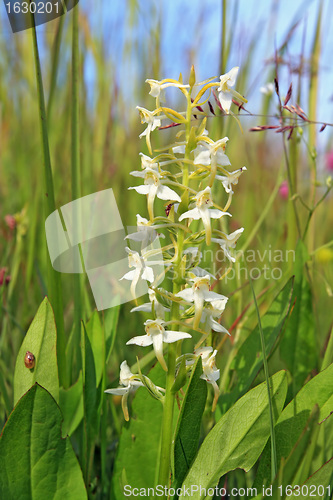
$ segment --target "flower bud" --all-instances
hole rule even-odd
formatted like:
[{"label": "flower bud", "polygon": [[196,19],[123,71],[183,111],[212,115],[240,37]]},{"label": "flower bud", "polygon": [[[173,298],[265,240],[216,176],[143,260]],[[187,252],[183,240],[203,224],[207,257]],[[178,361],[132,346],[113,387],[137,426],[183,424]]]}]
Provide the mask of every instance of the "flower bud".
[{"label": "flower bud", "polygon": [[191,87],[192,89],[196,81],[195,70],[193,65],[192,64],[189,80],[190,89]]}]

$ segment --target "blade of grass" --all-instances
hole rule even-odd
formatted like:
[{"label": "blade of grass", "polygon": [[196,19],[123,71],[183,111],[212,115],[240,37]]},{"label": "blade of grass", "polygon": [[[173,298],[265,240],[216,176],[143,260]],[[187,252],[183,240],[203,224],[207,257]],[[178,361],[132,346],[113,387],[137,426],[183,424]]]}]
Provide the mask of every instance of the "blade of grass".
[{"label": "blade of grass", "polygon": [[[71,128],[72,134],[71,169],[72,181],[72,200],[80,198],[81,194],[80,150],[79,129],[79,38],[79,7],[78,4],[73,8],[72,17],[72,90]],[[80,274],[73,274],[74,298],[74,348],[79,346],[80,339],[82,312],[82,280]],[[81,226],[80,213],[75,213],[73,219],[77,221],[75,225],[75,231],[80,235]],[[80,356],[80,350],[77,348],[76,356]],[[77,365],[79,370],[81,366],[80,361]]]},{"label": "blade of grass", "polygon": [[267,388],[269,404],[270,425],[271,445],[271,482],[273,483],[275,477],[277,473],[277,462],[276,445],[275,438],[274,421],[272,404],[272,400],[271,389],[269,383],[269,376],[267,360],[266,353],[265,341],[258,307],[255,292],[253,286],[252,280],[250,277],[250,284],[252,292],[257,315],[262,349],[263,354],[263,358],[264,370]]},{"label": "blade of grass", "polygon": [[54,99],[54,94],[56,86],[59,63],[60,46],[63,30],[65,15],[59,16],[59,19],[56,34],[53,47],[52,54],[51,76],[50,81],[50,88],[48,101],[47,106],[47,114],[48,122],[50,124],[52,107]]},{"label": "blade of grass", "polygon": [[[51,164],[47,123],[43,85],[40,61],[36,27],[32,26],[32,32],[33,50],[34,54],[38,101],[40,127],[41,131],[44,168],[44,181],[45,191],[44,204],[45,218],[56,210],[52,171]],[[52,267],[49,256],[47,256],[48,290],[50,301],[54,310],[55,317],[57,328],[57,353],[60,385],[65,385],[67,379],[66,374],[66,369],[65,350],[66,344],[64,327],[61,276]]]},{"label": "blade of grass", "polygon": [[[323,5],[323,1],[321,0],[318,10],[318,14],[315,34],[312,47],[310,65],[311,70],[309,82],[309,115],[310,119],[315,121],[317,117],[317,106],[319,91],[319,63],[321,48],[321,24]],[[311,177],[310,206],[315,205],[317,172],[316,171],[316,129],[314,125],[309,128],[309,149],[312,155],[311,162]],[[310,252],[314,249],[315,233],[315,215],[310,226],[308,243]]]}]

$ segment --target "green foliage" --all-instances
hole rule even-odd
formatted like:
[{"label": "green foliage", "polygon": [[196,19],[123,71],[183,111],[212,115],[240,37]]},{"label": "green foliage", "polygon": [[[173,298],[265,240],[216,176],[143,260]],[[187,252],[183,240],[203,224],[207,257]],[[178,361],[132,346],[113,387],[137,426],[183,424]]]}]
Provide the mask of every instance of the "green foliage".
[{"label": "green foliage", "polygon": [[0,495],[1,499],[43,500],[47,498],[59,499],[68,498],[72,500],[83,500],[87,498],[81,470],[69,439],[61,439],[61,422],[62,418],[60,410],[50,393],[36,383],[19,401],[10,416],[3,431],[0,442]]},{"label": "green foliage", "polygon": [[[15,405],[21,396],[31,388],[33,384],[37,382],[47,390],[48,390],[57,402],[59,402],[59,387],[56,344],[56,329],[53,312],[50,303],[46,297],[40,306],[34,319],[24,339],[18,354],[16,362],[14,378],[14,403]],[[27,368],[24,361],[27,350],[34,355],[35,361],[35,366],[31,369]]]},{"label": "green foliage", "polygon": [[[320,373],[305,385],[283,411],[275,427],[278,466],[282,460],[286,460],[292,452],[296,453],[293,448],[297,446],[301,448],[304,441],[303,435],[311,426],[311,422],[317,415],[317,424],[323,421],[329,416],[332,410],[333,400],[333,363],[327,369]],[[255,485],[259,486],[268,482],[270,477],[270,443],[268,443],[263,453],[255,481]],[[319,412],[312,413],[315,406],[319,408]],[[305,439],[310,439],[311,433],[309,432]]]},{"label": "green foliage", "polygon": [[199,357],[193,369],[189,383],[187,388],[178,419],[174,445],[174,472],[175,488],[180,487],[185,477],[187,472],[190,467],[197,452],[199,442],[202,416],[205,408],[207,393],[207,382],[200,378],[202,374],[202,366],[201,357]]},{"label": "green foliage", "polygon": [[[237,382],[231,391],[221,395],[219,405],[224,414],[237,400],[241,396],[248,390],[260,369],[263,367],[263,356],[258,325],[256,327],[234,354],[234,358],[229,369],[236,371]],[[288,282],[275,298],[265,314],[261,320],[264,337],[265,338],[266,352],[267,356],[270,354],[278,337],[281,332],[286,320],[290,306],[290,302],[293,285],[293,281],[289,280]]]},{"label": "green foliage", "polygon": [[300,240],[297,244],[295,266],[295,285],[292,300],[293,304],[293,309],[280,345],[280,351],[281,357],[286,364],[293,377],[292,391],[294,396],[298,392],[310,371],[316,367],[317,362],[317,346],[315,334],[315,327],[312,304],[312,293],[304,271],[304,267],[308,259],[307,251],[304,244]]},{"label": "green foliage", "polygon": [[[204,440],[183,484],[184,488],[199,484],[204,488],[214,487],[218,482],[220,477],[232,470],[239,468],[249,471],[257,461],[266,443],[270,433],[269,418],[269,406],[266,383],[262,383],[241,398],[237,402],[218,422]],[[275,421],[277,419],[283,407],[287,391],[286,373],[282,371],[271,377],[272,394]],[[192,498],[198,500],[205,497],[196,492]]]}]

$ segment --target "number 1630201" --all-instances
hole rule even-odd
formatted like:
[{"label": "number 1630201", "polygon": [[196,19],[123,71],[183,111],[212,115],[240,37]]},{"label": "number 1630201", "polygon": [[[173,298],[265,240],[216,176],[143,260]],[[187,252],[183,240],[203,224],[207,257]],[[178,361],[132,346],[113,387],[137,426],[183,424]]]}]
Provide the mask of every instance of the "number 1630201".
[{"label": "number 1630201", "polygon": [[8,14],[28,14],[26,13],[37,14],[59,14],[59,3],[45,2],[40,1],[38,2],[32,1],[20,2],[18,1],[13,3],[11,2],[6,3],[7,10]]}]

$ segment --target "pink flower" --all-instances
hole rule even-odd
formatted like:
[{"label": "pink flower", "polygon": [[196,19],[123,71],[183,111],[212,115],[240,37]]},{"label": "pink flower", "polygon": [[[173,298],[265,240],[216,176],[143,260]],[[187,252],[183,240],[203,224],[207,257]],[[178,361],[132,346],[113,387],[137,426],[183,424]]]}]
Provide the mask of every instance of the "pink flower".
[{"label": "pink flower", "polygon": [[333,171],[333,150],[332,150],[326,154],[326,167],[328,171]]},{"label": "pink flower", "polygon": [[13,231],[15,229],[16,225],[16,221],[15,216],[8,214],[4,216],[4,219],[6,224],[11,231]]},{"label": "pink flower", "polygon": [[280,186],[279,191],[280,197],[285,200],[287,200],[289,195],[289,189],[287,181],[283,181]]}]

